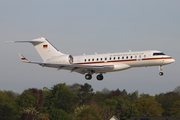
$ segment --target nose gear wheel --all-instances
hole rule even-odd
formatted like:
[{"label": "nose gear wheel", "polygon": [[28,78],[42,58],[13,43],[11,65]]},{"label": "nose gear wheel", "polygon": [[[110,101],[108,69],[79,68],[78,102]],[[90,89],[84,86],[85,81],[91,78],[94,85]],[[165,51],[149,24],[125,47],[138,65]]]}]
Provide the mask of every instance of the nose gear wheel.
[{"label": "nose gear wheel", "polygon": [[159,75],[162,76],[163,76],[164,73],[163,72],[159,72]]}]

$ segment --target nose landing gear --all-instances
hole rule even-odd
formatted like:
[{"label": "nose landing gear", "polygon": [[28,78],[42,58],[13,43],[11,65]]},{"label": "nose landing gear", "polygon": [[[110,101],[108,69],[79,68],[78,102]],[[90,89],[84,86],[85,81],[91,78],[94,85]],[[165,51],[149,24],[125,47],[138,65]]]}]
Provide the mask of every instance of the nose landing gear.
[{"label": "nose landing gear", "polygon": [[164,73],[162,72],[163,70],[163,66],[161,64],[159,67],[160,72],[159,73],[160,76],[163,76]]}]

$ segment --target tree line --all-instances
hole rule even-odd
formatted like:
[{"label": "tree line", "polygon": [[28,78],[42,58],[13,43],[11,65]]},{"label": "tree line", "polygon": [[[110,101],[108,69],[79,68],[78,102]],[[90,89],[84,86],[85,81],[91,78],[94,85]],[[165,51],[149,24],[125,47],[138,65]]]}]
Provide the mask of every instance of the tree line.
[{"label": "tree line", "polygon": [[131,93],[127,93],[126,89],[122,90],[117,89],[115,90],[110,90],[105,88],[101,91],[94,92],[92,86],[87,83],[83,85],[76,83],[72,85],[66,85],[66,83],[55,84],[51,89],[44,87],[43,89],[31,88],[25,90],[20,94],[16,93],[12,91],[0,91],[0,119],[3,120],[108,120],[114,115],[122,120],[129,120],[133,116],[171,116],[180,117],[180,86],[177,87],[172,91],[165,93],[156,94],[154,97],[148,94],[139,94],[137,90]]}]

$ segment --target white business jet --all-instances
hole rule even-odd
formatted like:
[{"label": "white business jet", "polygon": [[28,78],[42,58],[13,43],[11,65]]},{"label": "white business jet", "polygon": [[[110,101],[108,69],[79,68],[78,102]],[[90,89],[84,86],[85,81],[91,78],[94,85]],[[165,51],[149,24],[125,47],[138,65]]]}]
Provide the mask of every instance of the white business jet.
[{"label": "white business jet", "polygon": [[171,57],[167,55],[166,55],[160,51],[154,50],[143,51],[131,52],[132,51],[126,52],[116,53],[100,54],[94,53],[96,54],[90,55],[73,56],[71,55],[62,53],[57,49],[46,39],[42,37],[40,38],[35,39],[28,41],[14,41],[12,42],[24,43],[24,42],[28,43],[32,43],[43,60],[43,62],[40,62],[30,61],[23,56],[23,55],[19,53],[19,55],[22,61],[26,63],[38,64],[43,67],[46,67],[55,68],[58,70],[68,70],[72,72],[76,72],[78,73],[85,74],[85,79],[89,80],[91,79],[93,74],[98,74],[97,76],[97,80],[103,80],[103,74],[104,74],[108,72],[112,72],[124,70],[129,69],[135,67],[159,66],[159,75],[162,76],[163,74],[163,65],[166,65],[174,62],[175,60]]}]

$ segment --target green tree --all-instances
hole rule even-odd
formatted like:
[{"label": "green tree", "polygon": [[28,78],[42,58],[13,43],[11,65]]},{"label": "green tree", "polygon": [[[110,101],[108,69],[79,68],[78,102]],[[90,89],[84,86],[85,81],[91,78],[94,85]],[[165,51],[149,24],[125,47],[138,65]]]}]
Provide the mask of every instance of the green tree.
[{"label": "green tree", "polygon": [[164,110],[162,115],[165,116],[170,116],[171,115],[170,110],[171,107],[173,103],[179,100],[180,100],[180,95],[178,93],[172,92],[168,92],[166,93],[162,93],[158,95],[155,96],[157,102],[163,105],[162,106],[162,107]]},{"label": "green tree", "polygon": [[176,87],[173,91],[174,92],[180,94],[180,85]]},{"label": "green tree", "polygon": [[140,93],[140,97],[148,98],[151,97],[149,94],[142,93],[141,95]]},{"label": "green tree", "polygon": [[162,110],[161,104],[160,104],[152,97],[140,97],[135,103],[138,113],[138,116],[162,116],[163,108]]},{"label": "green tree", "polygon": [[18,118],[20,113],[18,111],[18,106],[16,102],[18,95],[11,91],[0,91],[0,120],[14,120]]},{"label": "green tree", "polygon": [[96,103],[100,103],[99,104],[107,98],[107,94],[104,94],[98,91],[93,95],[92,100],[93,101],[95,101]]},{"label": "green tree", "polygon": [[[67,119],[68,117],[67,115],[73,111],[78,105],[78,97],[76,92],[71,90],[65,83],[61,84],[54,85],[46,97],[44,101],[45,114],[46,113],[48,113],[51,120],[52,119],[62,118],[62,116],[64,116],[63,119]],[[58,112],[61,112],[61,114],[58,114]]]},{"label": "green tree", "polygon": [[75,120],[80,116],[83,110],[87,109],[87,106],[86,105],[82,105],[82,106],[77,107],[74,111],[70,116],[70,119]]},{"label": "green tree", "polygon": [[133,102],[137,100],[138,98],[138,91],[134,91],[136,92],[130,93],[128,95],[129,100]]},{"label": "green tree", "polygon": [[103,94],[109,94],[110,92],[110,90],[106,88],[103,88],[101,92]]},{"label": "green tree", "polygon": [[74,112],[71,116],[71,118],[70,116],[71,120],[102,120],[102,118],[100,114],[99,115],[100,111],[99,113],[99,107],[98,105],[93,103],[93,105],[91,102],[91,104],[87,106],[83,105],[79,107],[76,108]]},{"label": "green tree", "polygon": [[124,99],[120,99],[122,100],[119,100],[117,105],[116,108],[116,114],[119,118],[120,117],[121,120],[128,120],[131,118],[129,117],[136,116],[137,115],[137,111],[136,107],[133,103],[128,100]]},{"label": "green tree", "polygon": [[39,112],[42,112],[43,106],[42,107],[43,103],[43,94],[42,90],[40,90],[35,88],[31,88],[27,90],[22,91],[24,92],[19,96],[18,103],[21,108],[24,109],[31,107],[35,107]]},{"label": "green tree", "polygon": [[78,93],[81,87],[81,84],[75,83],[73,85],[67,86],[71,89],[70,90],[74,91]]},{"label": "green tree", "polygon": [[171,116],[175,116],[179,118],[180,118],[180,100],[178,101],[177,101],[173,103],[171,109],[170,107],[170,112]]},{"label": "green tree", "polygon": [[108,98],[111,98],[117,96],[122,96],[127,93],[124,91],[123,92],[118,89],[115,90],[113,90],[108,94]]},{"label": "green tree", "polygon": [[92,86],[87,83],[86,82],[83,86],[82,84],[79,90],[78,94],[80,101],[81,105],[84,104],[86,104],[91,101],[92,98],[94,94]]},{"label": "green tree", "polygon": [[119,98],[117,97],[112,97],[114,98],[110,98],[106,99],[102,102],[100,108],[101,108],[100,112],[101,110],[100,114],[101,112],[100,116],[101,115],[103,119],[104,120],[110,119],[114,114],[115,116],[115,110],[118,103]]},{"label": "green tree", "polygon": [[69,120],[69,117],[68,113],[61,109],[58,109],[54,108],[53,110],[52,108],[50,115],[49,113],[49,118],[52,120]]}]

